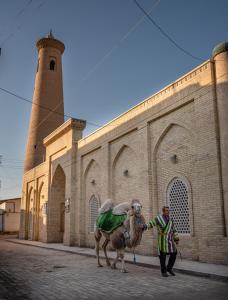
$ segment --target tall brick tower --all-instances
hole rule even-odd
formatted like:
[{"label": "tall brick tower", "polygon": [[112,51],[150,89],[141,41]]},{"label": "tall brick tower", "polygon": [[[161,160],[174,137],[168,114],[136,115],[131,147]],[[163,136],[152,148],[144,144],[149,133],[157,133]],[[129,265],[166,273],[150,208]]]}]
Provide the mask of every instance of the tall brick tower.
[{"label": "tall brick tower", "polygon": [[25,172],[33,168],[44,161],[45,153],[45,149],[43,145],[43,139],[64,122],[63,86],[62,81],[62,70],[61,55],[63,54],[65,47],[62,42],[54,38],[51,31],[48,36],[37,41],[36,45],[38,52],[38,59],[33,98],[33,102],[28,133],[26,154],[24,168]]}]

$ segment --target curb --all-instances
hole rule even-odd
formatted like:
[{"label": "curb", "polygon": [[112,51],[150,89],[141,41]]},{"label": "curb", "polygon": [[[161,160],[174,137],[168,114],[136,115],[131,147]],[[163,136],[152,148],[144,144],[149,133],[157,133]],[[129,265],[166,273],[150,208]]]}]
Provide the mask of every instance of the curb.
[{"label": "curb", "polygon": [[[184,274],[207,278],[221,281],[226,282],[228,282],[228,277],[226,276],[216,274],[206,273],[198,271],[184,269],[178,268],[174,268],[175,272]],[[11,243],[33,247],[41,248],[49,250],[56,251],[65,252],[77,255],[81,255],[83,256],[96,258],[96,255],[94,254],[85,253],[81,252],[77,252],[66,249],[58,249],[50,247],[46,247],[41,245],[37,245],[25,243],[24,242],[20,240],[20,242],[18,241],[7,239],[3,240]],[[125,262],[131,264],[135,264],[133,265],[154,269],[160,269],[160,266],[152,264],[138,262],[136,263],[126,258]],[[99,257],[104,258],[105,258],[103,254]]]}]

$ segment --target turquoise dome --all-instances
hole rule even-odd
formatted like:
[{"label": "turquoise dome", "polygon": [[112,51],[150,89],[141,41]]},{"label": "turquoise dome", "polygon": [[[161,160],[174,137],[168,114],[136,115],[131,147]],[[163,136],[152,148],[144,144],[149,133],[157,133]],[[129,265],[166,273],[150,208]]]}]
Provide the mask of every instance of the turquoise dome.
[{"label": "turquoise dome", "polygon": [[224,52],[228,51],[228,42],[224,42],[222,43],[221,43],[214,47],[212,54],[213,59],[216,55],[217,55],[223,52]]}]

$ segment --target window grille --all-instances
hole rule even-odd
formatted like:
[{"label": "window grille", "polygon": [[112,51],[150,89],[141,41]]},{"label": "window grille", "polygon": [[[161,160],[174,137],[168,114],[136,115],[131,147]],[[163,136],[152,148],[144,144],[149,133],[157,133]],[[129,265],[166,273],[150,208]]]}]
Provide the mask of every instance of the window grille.
[{"label": "window grille", "polygon": [[99,206],[99,202],[97,198],[93,195],[90,200],[89,207],[90,205],[90,219],[89,230],[90,232],[94,232],[94,226],[96,222],[96,219],[98,215]]},{"label": "window grille", "polygon": [[181,179],[177,178],[173,180],[169,186],[167,195],[168,197],[168,202],[170,209],[170,214],[174,221],[175,228],[179,234],[190,234],[190,226],[189,205],[189,194],[188,187],[185,182]]}]

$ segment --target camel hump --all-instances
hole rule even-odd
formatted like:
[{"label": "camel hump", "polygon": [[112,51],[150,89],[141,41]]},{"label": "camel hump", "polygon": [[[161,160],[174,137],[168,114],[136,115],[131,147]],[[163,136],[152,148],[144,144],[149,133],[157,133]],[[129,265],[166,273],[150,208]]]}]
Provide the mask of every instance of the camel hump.
[{"label": "camel hump", "polygon": [[108,198],[102,205],[99,211],[99,214],[96,220],[96,228],[97,228],[107,233],[110,233],[117,228],[123,224],[127,217],[127,213],[130,208],[131,208],[131,204],[128,202],[124,202],[120,204],[116,205],[113,209],[114,204],[112,200]]},{"label": "camel hump", "polygon": [[122,202],[124,203],[121,203],[117,205],[113,208],[113,212],[112,210],[113,215],[120,215],[127,214],[127,213],[131,208],[131,203],[127,202]]},{"label": "camel hump", "polygon": [[114,204],[112,199],[107,199],[101,206],[99,210],[99,214],[104,213],[108,211],[113,209]]}]

